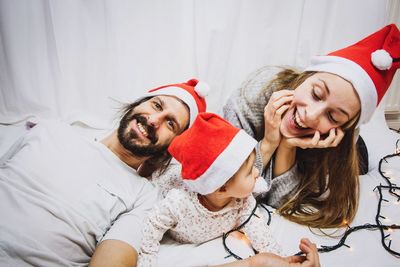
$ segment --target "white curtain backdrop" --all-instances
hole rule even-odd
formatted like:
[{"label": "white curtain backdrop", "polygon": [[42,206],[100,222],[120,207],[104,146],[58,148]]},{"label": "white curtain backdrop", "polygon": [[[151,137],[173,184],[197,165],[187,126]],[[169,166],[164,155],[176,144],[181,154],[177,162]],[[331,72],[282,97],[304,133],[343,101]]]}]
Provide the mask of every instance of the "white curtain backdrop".
[{"label": "white curtain backdrop", "polygon": [[390,10],[394,0],[189,0],[0,0],[0,123],[14,123],[33,115],[40,117],[55,117],[72,122],[80,120],[94,127],[109,127],[119,105],[115,100],[126,102],[134,100],[148,89],[169,83],[183,82],[193,77],[206,81],[212,89],[208,97],[209,110],[219,113],[229,94],[241,84],[249,73],[264,65],[287,65],[305,67],[313,54],[324,54],[351,44],[388,23]]}]

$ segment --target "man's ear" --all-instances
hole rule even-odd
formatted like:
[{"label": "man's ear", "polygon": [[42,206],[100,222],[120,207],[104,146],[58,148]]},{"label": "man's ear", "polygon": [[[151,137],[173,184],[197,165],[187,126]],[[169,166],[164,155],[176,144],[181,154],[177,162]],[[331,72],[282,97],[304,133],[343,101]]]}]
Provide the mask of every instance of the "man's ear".
[{"label": "man's ear", "polygon": [[226,192],[226,187],[227,186],[223,185],[218,189],[218,192]]}]

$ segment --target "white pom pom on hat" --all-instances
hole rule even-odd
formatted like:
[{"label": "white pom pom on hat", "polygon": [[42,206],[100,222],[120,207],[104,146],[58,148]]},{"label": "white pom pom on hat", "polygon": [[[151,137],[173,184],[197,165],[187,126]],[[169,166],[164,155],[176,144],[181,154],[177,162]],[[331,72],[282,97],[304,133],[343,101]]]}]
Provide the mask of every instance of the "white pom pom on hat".
[{"label": "white pom pom on hat", "polygon": [[209,85],[205,82],[199,81],[195,87],[194,89],[199,96],[202,97],[206,97],[208,94],[210,90],[210,89]]},{"label": "white pom pom on hat", "polygon": [[208,84],[206,82],[197,80],[198,79],[192,79],[187,82],[188,85],[193,87],[195,92],[201,97],[203,97],[203,98],[207,96],[210,90],[210,88]]},{"label": "white pom pom on hat", "polygon": [[371,60],[374,66],[380,70],[388,70],[391,68],[393,60],[389,53],[385,50],[383,49],[379,49],[377,50],[371,54]]}]

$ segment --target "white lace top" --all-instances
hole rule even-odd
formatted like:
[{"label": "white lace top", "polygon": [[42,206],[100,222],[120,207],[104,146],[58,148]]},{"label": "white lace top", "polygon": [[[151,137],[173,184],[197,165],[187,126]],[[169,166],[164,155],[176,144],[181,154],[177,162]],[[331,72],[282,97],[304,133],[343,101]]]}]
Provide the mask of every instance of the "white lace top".
[{"label": "white lace top", "polygon": [[[221,236],[225,233],[237,226],[247,219],[255,207],[256,202],[253,196],[243,199],[235,199],[221,210],[214,212],[205,208],[199,201],[197,193],[180,188],[169,191],[164,200],[157,204],[150,213],[144,228],[142,244],[139,254],[138,266],[155,266],[161,239],[167,230],[171,237],[177,241],[183,243],[202,243]],[[256,250],[262,252],[271,252],[282,256],[281,248],[273,238],[266,220],[258,210],[254,213],[258,216],[252,216],[251,220],[241,229],[249,239]]]}]

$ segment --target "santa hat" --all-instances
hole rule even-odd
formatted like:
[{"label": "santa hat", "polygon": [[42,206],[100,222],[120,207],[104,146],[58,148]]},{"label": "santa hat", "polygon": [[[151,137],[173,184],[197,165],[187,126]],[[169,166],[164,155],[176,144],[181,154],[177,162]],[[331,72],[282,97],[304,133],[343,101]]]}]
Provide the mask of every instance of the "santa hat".
[{"label": "santa hat", "polygon": [[174,96],[180,99],[189,107],[190,115],[190,120],[189,127],[193,123],[198,113],[206,111],[206,104],[205,97],[208,93],[209,89],[208,85],[204,82],[200,82],[196,79],[192,79],[184,83],[174,84],[165,85],[154,89],[149,90],[145,97],[150,96],[163,95]]},{"label": "santa hat", "polygon": [[361,105],[361,114],[359,124],[368,122],[377,106],[390,85],[396,71],[399,67],[400,49],[400,34],[398,29],[394,23],[385,27],[354,44],[348,47],[332,52],[325,56],[316,56],[311,59],[311,64],[305,71],[319,71],[332,73],[338,75],[352,83],[360,99]]},{"label": "santa hat", "polygon": [[205,195],[214,192],[223,185],[234,175],[256,146],[257,141],[242,130],[235,127],[217,115],[212,113],[200,113],[190,128],[180,135],[174,138],[168,149],[171,155],[182,164],[181,176],[184,182],[192,191]]}]

